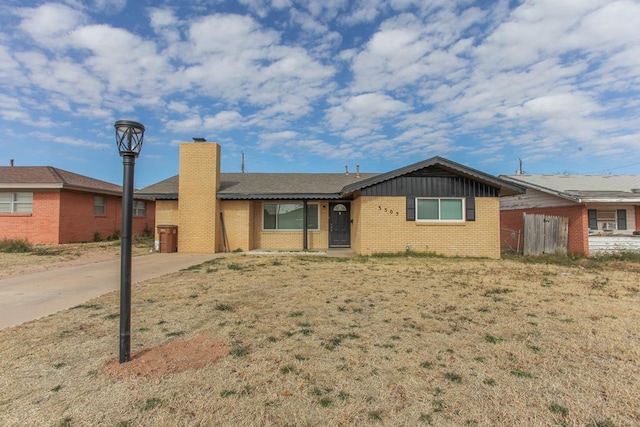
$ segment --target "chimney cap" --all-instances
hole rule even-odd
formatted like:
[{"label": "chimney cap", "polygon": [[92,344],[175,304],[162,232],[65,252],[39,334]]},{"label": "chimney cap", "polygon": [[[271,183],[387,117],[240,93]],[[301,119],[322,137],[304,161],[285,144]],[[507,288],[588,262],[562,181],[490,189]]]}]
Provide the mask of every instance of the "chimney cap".
[{"label": "chimney cap", "polygon": [[194,137],[192,138],[194,142],[206,142],[206,139],[203,137]]}]

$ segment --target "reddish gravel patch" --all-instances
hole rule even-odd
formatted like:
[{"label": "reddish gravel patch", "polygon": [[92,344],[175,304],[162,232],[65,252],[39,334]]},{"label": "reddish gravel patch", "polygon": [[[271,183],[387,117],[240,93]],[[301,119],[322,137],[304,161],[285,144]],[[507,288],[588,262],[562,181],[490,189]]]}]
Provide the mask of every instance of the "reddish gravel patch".
[{"label": "reddish gravel patch", "polygon": [[231,348],[218,340],[199,335],[190,339],[176,339],[161,347],[144,349],[132,354],[130,362],[120,364],[117,359],[110,360],[102,370],[103,373],[122,380],[138,377],[145,377],[155,379],[168,374],[181,372],[200,368],[214,362],[227,355]]}]

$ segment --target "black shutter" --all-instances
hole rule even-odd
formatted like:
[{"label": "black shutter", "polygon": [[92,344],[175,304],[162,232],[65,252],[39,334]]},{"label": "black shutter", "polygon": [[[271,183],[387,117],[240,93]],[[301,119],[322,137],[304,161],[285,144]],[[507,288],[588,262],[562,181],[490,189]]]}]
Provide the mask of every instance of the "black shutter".
[{"label": "black shutter", "polygon": [[626,210],[622,209],[624,210],[617,210],[617,229],[620,230],[627,230],[627,219]]},{"label": "black shutter", "polygon": [[407,196],[406,201],[406,220],[409,221],[415,221],[415,197],[411,196]]},{"label": "black shutter", "polygon": [[475,197],[467,197],[466,200],[466,221],[475,221]]},{"label": "black shutter", "polygon": [[597,218],[597,210],[595,209],[588,209],[588,227],[593,230],[597,230],[598,229]]}]

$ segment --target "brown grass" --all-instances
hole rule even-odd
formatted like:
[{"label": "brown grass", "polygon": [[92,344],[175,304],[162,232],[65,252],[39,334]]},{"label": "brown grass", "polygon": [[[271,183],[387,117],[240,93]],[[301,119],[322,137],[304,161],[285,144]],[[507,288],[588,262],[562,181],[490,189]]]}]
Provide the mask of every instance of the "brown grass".
[{"label": "brown grass", "polygon": [[[115,259],[120,259],[120,240],[116,241],[106,241],[87,243],[78,243],[54,245],[35,245],[32,252],[26,253],[0,253],[0,279],[11,277],[17,274],[35,273],[52,269]],[[149,239],[135,238],[132,247],[133,256],[149,254],[153,247],[153,241]]]},{"label": "brown grass", "polygon": [[511,259],[502,261],[413,257],[401,258],[256,257],[235,255],[135,286],[133,295],[132,350],[158,349],[173,341],[205,338],[228,346],[228,354],[216,360],[217,351],[205,366],[153,377],[133,374],[124,380],[104,369],[118,354],[118,294],[113,293],[39,321],[0,331],[0,425],[294,425],[456,425],[467,426],[522,425],[632,426],[640,423],[640,296],[638,263],[599,264],[595,267],[525,264]]}]

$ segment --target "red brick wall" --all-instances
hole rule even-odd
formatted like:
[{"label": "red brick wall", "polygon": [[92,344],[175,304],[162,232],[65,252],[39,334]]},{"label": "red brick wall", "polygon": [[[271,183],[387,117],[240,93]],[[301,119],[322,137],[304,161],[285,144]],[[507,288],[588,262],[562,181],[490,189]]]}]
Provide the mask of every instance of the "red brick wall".
[{"label": "red brick wall", "polygon": [[[31,214],[0,214],[0,238],[28,240],[32,244],[51,244],[92,241],[97,232],[102,239],[120,232],[121,228],[121,198],[117,196],[106,196],[106,215],[95,216],[93,212],[94,200],[94,194],[68,191],[52,191],[50,192],[34,192],[33,201],[33,209]],[[146,216],[133,218],[133,235],[138,236],[143,234],[146,228],[153,232],[155,225],[155,201],[146,201]]]},{"label": "red brick wall", "polygon": [[[146,228],[152,235],[155,231],[156,222],[155,219],[156,208],[155,210],[155,201],[146,201],[146,215],[143,217],[133,217],[133,236],[142,236]],[[118,215],[121,216],[121,213]]]},{"label": "red brick wall", "polygon": [[[122,222],[122,213],[121,196],[106,196],[106,207],[104,215],[94,215],[94,200],[95,194],[71,192],[63,192],[60,226],[60,243],[93,241],[97,233],[101,240],[120,233]],[[153,232],[155,225],[155,202],[146,201],[146,217],[133,217],[133,236],[142,235],[146,227]]]},{"label": "red brick wall", "polygon": [[588,255],[589,251],[588,246],[588,226],[587,207],[580,205],[571,206],[538,208],[516,210],[504,210],[500,212],[501,240],[501,250],[512,249],[509,245],[510,238],[508,235],[512,230],[521,232],[521,236],[520,250],[523,246],[523,233],[524,223],[523,214],[525,213],[569,217],[568,253],[573,255],[584,256]]},{"label": "red brick wall", "polygon": [[33,208],[31,214],[0,214],[0,238],[15,239],[26,240],[31,243],[55,244],[59,243],[58,227],[59,223],[60,193],[56,191],[49,192],[34,192],[33,197]]},{"label": "red brick wall", "polygon": [[113,196],[106,196],[106,210],[105,215],[94,215],[94,194],[74,192],[63,192],[61,195],[60,230],[60,243],[80,242],[93,241],[96,234],[102,239],[115,234],[121,229],[121,211],[120,198]]}]

